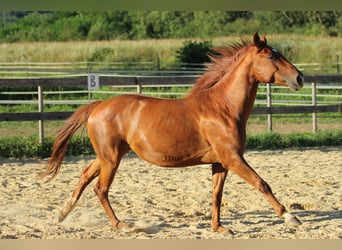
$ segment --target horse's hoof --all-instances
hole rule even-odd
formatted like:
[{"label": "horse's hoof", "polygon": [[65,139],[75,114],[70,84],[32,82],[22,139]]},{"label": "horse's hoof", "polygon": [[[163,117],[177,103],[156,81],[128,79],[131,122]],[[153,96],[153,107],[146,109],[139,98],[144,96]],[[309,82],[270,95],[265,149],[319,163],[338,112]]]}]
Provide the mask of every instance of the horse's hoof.
[{"label": "horse's hoof", "polygon": [[220,225],[220,226],[213,228],[212,228],[214,232],[221,233],[221,234],[233,237],[235,235],[233,231],[227,228]]},{"label": "horse's hoof", "polygon": [[119,230],[123,232],[129,232],[134,231],[134,226],[126,223],[120,222],[116,224],[112,227],[116,230]]},{"label": "horse's hoof", "polygon": [[64,215],[66,214],[62,212],[64,211],[60,211],[58,215],[58,222],[60,223],[64,221],[67,215]]},{"label": "horse's hoof", "polygon": [[60,214],[59,213],[58,219],[58,223],[60,223],[64,221],[65,217]]},{"label": "horse's hoof", "polygon": [[228,236],[233,238],[235,234],[232,230],[228,229],[226,229],[226,230],[222,232],[225,236]]},{"label": "horse's hoof", "polygon": [[290,225],[297,226],[301,224],[300,220],[295,216],[293,216],[293,215],[289,213],[286,213],[282,216],[285,218],[285,222]]}]

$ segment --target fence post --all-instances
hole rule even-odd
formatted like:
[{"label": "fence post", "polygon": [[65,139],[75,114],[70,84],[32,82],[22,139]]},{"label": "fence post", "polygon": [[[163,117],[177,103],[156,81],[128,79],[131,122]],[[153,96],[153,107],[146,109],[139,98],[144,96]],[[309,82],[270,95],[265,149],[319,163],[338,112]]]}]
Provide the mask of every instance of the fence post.
[{"label": "fence post", "polygon": [[[92,69],[92,63],[88,61],[87,64],[87,74],[88,78],[90,73],[91,75]],[[91,99],[91,92],[89,88],[89,87],[87,88],[88,94],[88,100],[90,103]]]},{"label": "fence post", "polygon": [[317,132],[317,114],[316,110],[317,102],[316,94],[317,96],[316,86],[316,82],[313,82],[312,85],[312,104],[314,108],[314,110],[312,114],[312,132],[315,133]]},{"label": "fence post", "polygon": [[336,55],[336,60],[337,74],[340,74],[340,69],[339,58],[339,54]]},{"label": "fence post", "polygon": [[[41,82],[39,82],[38,85],[38,112],[42,113],[43,111],[43,88],[41,84]],[[38,122],[39,126],[39,143],[42,144],[44,139],[44,131],[43,120],[39,120]]]},{"label": "fence post", "polygon": [[135,77],[137,89],[137,93],[140,94],[142,93],[142,85],[139,81],[139,77]]},{"label": "fence post", "polygon": [[[267,107],[270,108],[271,108],[272,104],[271,88],[271,84],[269,83],[266,84],[267,90]],[[271,112],[267,114],[268,122],[268,132],[271,132],[273,130],[272,125],[272,114]]]}]

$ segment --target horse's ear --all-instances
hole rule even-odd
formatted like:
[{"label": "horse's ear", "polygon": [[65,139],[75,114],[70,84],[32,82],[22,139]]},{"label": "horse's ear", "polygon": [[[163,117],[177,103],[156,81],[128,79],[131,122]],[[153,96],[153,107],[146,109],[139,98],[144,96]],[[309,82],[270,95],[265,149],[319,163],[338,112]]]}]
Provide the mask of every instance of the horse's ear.
[{"label": "horse's ear", "polygon": [[258,47],[258,46],[260,43],[260,38],[258,32],[255,32],[253,36],[253,40],[254,44]]},{"label": "horse's ear", "polygon": [[264,36],[262,41],[260,38],[258,32],[255,32],[253,37],[253,41],[254,45],[258,48],[259,51],[264,48],[265,48],[267,44],[267,40],[265,36]]},{"label": "horse's ear", "polygon": [[267,45],[267,40],[265,35],[264,34],[263,39],[265,46]]}]

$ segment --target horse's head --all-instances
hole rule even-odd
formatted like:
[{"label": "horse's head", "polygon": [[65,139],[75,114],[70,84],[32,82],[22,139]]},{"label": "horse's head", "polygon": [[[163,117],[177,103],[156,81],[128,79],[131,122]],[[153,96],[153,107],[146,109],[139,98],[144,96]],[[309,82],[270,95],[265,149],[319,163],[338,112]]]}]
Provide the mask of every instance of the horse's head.
[{"label": "horse's head", "polygon": [[255,56],[253,60],[253,74],[255,78],[258,82],[268,83],[272,83],[289,87],[293,90],[298,90],[302,88],[304,83],[304,78],[302,73],[292,64],[279,52],[275,49],[267,45],[267,41],[266,38],[260,39],[258,33],[255,33],[253,39],[253,45]]}]

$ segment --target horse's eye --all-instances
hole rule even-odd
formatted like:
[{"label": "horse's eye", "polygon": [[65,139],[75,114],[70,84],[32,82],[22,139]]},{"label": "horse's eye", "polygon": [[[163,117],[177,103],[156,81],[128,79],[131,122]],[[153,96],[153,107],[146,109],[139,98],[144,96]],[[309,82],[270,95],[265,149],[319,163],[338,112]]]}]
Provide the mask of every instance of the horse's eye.
[{"label": "horse's eye", "polygon": [[279,58],[279,52],[275,49],[273,48],[271,49],[272,53],[266,57],[271,60],[276,60],[274,59]]},{"label": "horse's eye", "polygon": [[268,55],[267,58],[271,60],[273,60],[277,57],[274,56],[274,54],[270,54],[272,55]]}]

